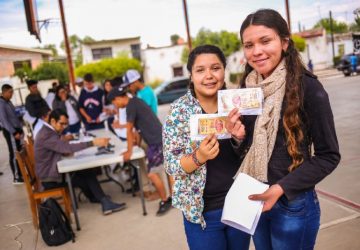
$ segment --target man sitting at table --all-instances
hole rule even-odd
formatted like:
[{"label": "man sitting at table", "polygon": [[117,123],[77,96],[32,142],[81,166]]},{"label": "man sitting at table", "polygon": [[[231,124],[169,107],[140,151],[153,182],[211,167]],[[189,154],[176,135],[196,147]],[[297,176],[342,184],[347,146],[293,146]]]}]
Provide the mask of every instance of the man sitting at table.
[{"label": "man sitting at table", "polygon": [[127,96],[127,89],[122,87],[115,87],[109,92],[108,99],[118,108],[126,108],[127,122],[127,150],[123,155],[125,161],[129,161],[131,157],[133,148],[134,139],[133,127],[140,131],[142,137],[148,146],[146,155],[148,160],[148,177],[154,185],[161,199],[157,213],[158,216],[165,214],[171,207],[171,197],[167,197],[164,185],[161,178],[158,174],[161,170],[163,162],[162,141],[162,126],[158,118],[147,104],[135,96],[131,97]]},{"label": "man sitting at table", "polygon": [[[66,154],[71,154],[89,147],[96,146],[107,146],[109,139],[107,138],[96,138],[89,142],[82,142],[73,144],[61,139],[61,134],[68,124],[68,115],[63,111],[58,109],[51,112],[49,118],[49,123],[44,122],[44,124],[36,136],[34,145],[35,157],[36,173],[42,184],[45,189],[50,189],[64,186],[66,185],[62,176],[57,172],[57,162]],[[96,172],[92,168],[73,172],[71,179],[74,186],[79,187],[82,191],[92,203],[101,203],[103,214],[105,215],[124,209],[127,205],[124,203],[117,204],[110,200],[109,196],[105,195],[96,177]]]}]

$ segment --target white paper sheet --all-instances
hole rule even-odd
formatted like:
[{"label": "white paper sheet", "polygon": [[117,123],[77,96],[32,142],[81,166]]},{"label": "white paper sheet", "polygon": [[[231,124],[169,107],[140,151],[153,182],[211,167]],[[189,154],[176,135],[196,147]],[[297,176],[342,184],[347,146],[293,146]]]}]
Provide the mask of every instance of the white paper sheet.
[{"label": "white paper sheet", "polygon": [[221,220],[223,223],[238,229],[252,235],[254,234],[259,219],[262,211],[263,206],[263,202],[259,201],[252,201],[248,199],[248,196],[252,194],[258,194],[262,193],[268,189],[269,185],[263,183],[245,174],[240,173],[235,180],[228,193],[226,197]]}]

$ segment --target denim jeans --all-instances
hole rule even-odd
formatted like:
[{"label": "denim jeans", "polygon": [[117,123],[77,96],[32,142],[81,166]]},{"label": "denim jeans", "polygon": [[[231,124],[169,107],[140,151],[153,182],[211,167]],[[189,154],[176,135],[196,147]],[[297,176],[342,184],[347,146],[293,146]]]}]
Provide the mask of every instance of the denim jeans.
[{"label": "denim jeans", "polygon": [[287,249],[292,250],[302,249],[300,250],[314,249],[316,238],[320,224],[320,208],[318,199],[315,191],[313,190],[298,195],[295,199],[289,201],[283,194],[270,211],[264,212],[261,216],[253,238],[256,249],[265,250],[283,250]]},{"label": "denim jeans", "polygon": [[221,222],[222,210],[223,209],[219,209],[206,212],[203,214],[207,227],[203,230],[200,224],[190,223],[184,216],[184,224],[187,240],[190,250],[247,250],[249,247],[250,239],[250,235],[241,231],[226,225]]}]

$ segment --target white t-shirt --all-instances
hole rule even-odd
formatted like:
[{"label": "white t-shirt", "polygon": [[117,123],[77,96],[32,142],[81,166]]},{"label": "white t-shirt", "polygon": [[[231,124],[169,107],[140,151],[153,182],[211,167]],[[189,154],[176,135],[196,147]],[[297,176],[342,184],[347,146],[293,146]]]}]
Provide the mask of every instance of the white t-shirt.
[{"label": "white t-shirt", "polygon": [[79,119],[77,114],[70,102],[69,99],[65,101],[65,102],[67,113],[69,117],[69,125],[73,125],[79,122]]},{"label": "white t-shirt", "polygon": [[[126,125],[127,121],[126,112],[126,108],[119,108],[119,112],[118,116],[115,116],[115,120],[118,120],[120,125]],[[114,130],[118,137],[120,137],[126,139],[127,137],[127,129],[125,128],[116,128],[118,129],[114,129]]]}]

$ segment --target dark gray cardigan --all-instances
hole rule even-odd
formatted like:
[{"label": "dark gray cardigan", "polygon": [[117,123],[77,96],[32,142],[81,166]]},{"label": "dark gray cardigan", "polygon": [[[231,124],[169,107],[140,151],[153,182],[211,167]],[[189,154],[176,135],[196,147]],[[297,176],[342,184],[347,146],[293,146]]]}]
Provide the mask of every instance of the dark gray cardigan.
[{"label": "dark gray cardigan", "polygon": [[34,149],[35,157],[35,165],[37,178],[42,181],[61,181],[61,177],[57,170],[57,162],[62,159],[63,154],[70,154],[84,149],[93,145],[92,142],[83,142],[75,144],[70,144],[69,142],[62,140],[59,134],[54,130],[50,128],[44,124],[38,133],[35,139]]}]

